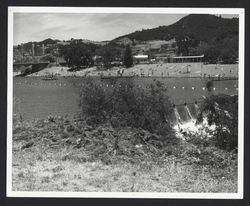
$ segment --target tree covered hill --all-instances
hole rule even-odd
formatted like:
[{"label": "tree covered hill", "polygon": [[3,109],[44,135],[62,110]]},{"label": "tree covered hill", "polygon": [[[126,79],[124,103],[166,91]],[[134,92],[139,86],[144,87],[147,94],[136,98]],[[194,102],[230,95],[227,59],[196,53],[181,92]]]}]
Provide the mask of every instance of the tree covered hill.
[{"label": "tree covered hill", "polygon": [[141,41],[158,40],[169,40],[173,38],[179,39],[187,36],[196,40],[208,42],[215,41],[225,38],[231,38],[238,35],[238,18],[227,19],[207,14],[192,14],[187,16],[186,16],[177,22],[171,25],[167,26],[160,26],[156,28],[143,30],[134,32],[117,38],[115,40],[120,38],[127,37],[133,40],[133,39]]},{"label": "tree covered hill", "polygon": [[204,14],[193,14],[186,16],[177,22],[171,25],[167,26],[160,26],[156,28],[143,30],[134,32],[117,38],[112,41],[115,42],[122,38],[126,37],[133,41],[135,40],[139,41],[160,40],[169,40],[175,38],[177,43],[178,51],[178,55],[198,55],[205,54],[205,61],[212,63],[220,61],[224,63],[233,63],[237,60],[238,56],[238,45],[239,23],[239,19],[237,18],[228,19],[220,17],[214,15]]}]

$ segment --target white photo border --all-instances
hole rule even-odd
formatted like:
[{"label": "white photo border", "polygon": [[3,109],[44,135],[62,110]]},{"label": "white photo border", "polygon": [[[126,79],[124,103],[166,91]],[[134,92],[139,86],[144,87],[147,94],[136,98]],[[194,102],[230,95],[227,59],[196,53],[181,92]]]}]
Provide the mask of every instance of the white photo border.
[{"label": "white photo border", "polygon": [[[36,197],[73,198],[138,198],[185,199],[243,199],[243,188],[244,184],[243,173],[244,169],[243,165],[244,161],[244,66],[245,44],[245,8],[162,8],[152,8],[118,7],[25,7],[19,6],[21,7],[8,7],[8,55],[7,78],[7,156],[6,179],[7,177],[6,185],[7,197]],[[238,113],[238,184],[237,193],[165,193],[139,192],[135,193],[125,192],[55,192],[51,191],[47,192],[38,192],[32,191],[28,192],[20,191],[12,191],[12,152],[13,102],[13,25],[14,21],[13,17],[16,12],[25,13],[137,13],[160,14],[158,13],[167,14],[239,14],[239,69],[238,92],[239,96]]]}]

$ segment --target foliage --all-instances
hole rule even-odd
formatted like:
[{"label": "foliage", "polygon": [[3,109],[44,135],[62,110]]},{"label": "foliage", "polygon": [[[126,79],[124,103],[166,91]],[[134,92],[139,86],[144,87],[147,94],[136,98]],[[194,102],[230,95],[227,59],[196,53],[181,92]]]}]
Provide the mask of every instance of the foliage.
[{"label": "foliage", "polygon": [[117,46],[111,45],[105,45],[101,47],[97,49],[96,48],[95,54],[101,56],[103,60],[104,66],[107,70],[108,69],[111,67],[111,62],[114,61],[118,58],[120,58],[121,52],[121,51]]},{"label": "foliage", "polygon": [[214,64],[215,63],[221,62],[225,64],[231,64],[236,62],[238,57],[238,37],[232,37],[228,38],[225,38],[220,40],[217,40],[211,44],[209,44],[205,42],[201,42],[197,48],[196,46],[193,50],[193,55],[205,54],[204,55],[204,61],[210,63]]},{"label": "foliage", "polygon": [[45,50],[45,54],[51,54],[54,55],[52,54],[57,55],[54,50],[56,49],[55,46],[49,46],[51,47],[47,47]]},{"label": "foliage", "polygon": [[135,86],[133,80],[121,80],[114,82],[113,89],[108,89],[95,82],[90,78],[80,89],[80,106],[84,115],[94,124],[109,122],[115,127],[131,126],[137,128],[142,128],[146,130],[160,134],[164,134],[171,133],[170,123],[165,120],[169,119],[172,111],[170,102],[168,98],[165,94],[166,90],[161,83],[157,81],[150,85],[149,89],[145,89]]},{"label": "foliage", "polygon": [[126,50],[125,50],[123,63],[127,69],[128,68],[131,67],[133,64],[133,60],[131,48],[130,47],[128,43],[126,46]]},{"label": "foliage", "polygon": [[208,49],[204,51],[204,56],[205,54],[204,58],[205,62],[206,62],[210,63],[215,64],[219,61],[220,53],[218,49],[214,46],[210,46],[207,48]]},{"label": "foliage", "polygon": [[177,36],[177,41],[176,43],[178,47],[178,52],[179,56],[180,54],[184,56],[186,56],[190,55],[190,48],[194,47],[198,44],[196,40],[188,37],[189,36],[182,37],[184,36],[179,36],[178,38]]},{"label": "foliage", "polygon": [[238,18],[228,19],[220,18],[214,15],[204,14],[192,14],[183,18],[177,22],[171,25],[167,26],[160,26],[156,28],[150,29],[145,29],[131,33],[127,35],[119,37],[117,39],[125,37],[132,39],[143,41],[153,40],[157,39],[164,40],[169,40],[181,35],[184,36],[189,36],[189,37],[197,40],[202,41],[208,42],[217,40],[221,41],[221,39],[228,37],[232,37],[238,34]]},{"label": "foliage", "polygon": [[[158,40],[169,40],[175,38],[178,46],[178,53],[184,55],[205,55],[205,61],[211,63],[215,63],[219,60],[222,60],[223,63],[235,63],[238,55],[238,27],[239,23],[238,18],[226,19],[212,15],[204,14],[192,14],[183,18],[177,22],[171,25],[167,26],[160,26],[156,28],[137,31],[121,37],[118,37],[117,39],[125,37],[132,39],[141,41]],[[191,54],[190,50],[196,50],[192,52],[194,54]]]},{"label": "foliage", "polygon": [[42,57],[41,56],[41,61],[44,62],[50,62],[51,63],[56,62],[56,57],[50,54],[48,54],[46,55]]},{"label": "foliage", "polygon": [[64,56],[64,58],[67,62],[69,66],[77,70],[78,69],[82,68],[91,67],[93,64],[93,60],[94,52],[96,48],[96,46],[91,44],[86,44],[80,41],[74,41],[69,44],[70,45],[62,46],[60,49],[60,56]]},{"label": "foliage", "polygon": [[[154,192],[157,186],[157,191],[168,192],[176,191],[191,192],[237,192],[237,154],[232,151],[230,152],[224,151],[214,147],[210,147],[200,148],[186,142],[178,140],[175,142],[168,140],[166,144],[162,147],[155,146],[155,135],[141,129],[126,128],[119,130],[114,129],[108,125],[102,125],[95,128],[88,125],[83,119],[78,118],[71,119],[55,116],[50,116],[44,120],[38,119],[32,120],[16,121],[13,125],[13,188],[18,191],[46,191],[50,190],[71,191],[129,191]],[[86,189],[86,181],[91,180],[88,187]],[[167,138],[162,137],[156,144]],[[79,185],[69,183],[75,183],[77,178]],[[105,184],[100,184],[104,179],[106,180]],[[110,185],[106,189],[106,185]]]},{"label": "foliage", "polygon": [[[125,128],[119,131],[109,126],[102,126],[94,128],[86,124],[84,120],[78,119],[69,119],[53,116],[51,116],[44,120],[39,119],[13,123],[13,190],[18,191],[104,191],[155,192],[156,190],[159,192],[214,192],[237,192],[237,154],[230,152],[224,151],[214,147],[207,147],[202,150],[184,142],[179,142],[173,143],[169,140],[167,145],[161,148],[155,147],[152,141],[155,135],[140,129]],[[142,141],[146,139],[150,139],[147,141]]]},{"label": "foliage", "polygon": [[40,42],[37,42],[41,45],[44,44],[45,46],[49,44],[52,45],[57,43],[58,42],[60,41],[58,40],[54,40],[50,38],[48,38]]},{"label": "foliage", "polygon": [[198,117],[198,122],[202,122],[204,118],[208,118],[207,119],[209,125],[216,124],[215,137],[216,145],[222,149],[231,150],[237,148],[238,144],[238,96],[230,96],[222,94],[220,95],[212,95],[206,99],[202,106],[201,111]]}]

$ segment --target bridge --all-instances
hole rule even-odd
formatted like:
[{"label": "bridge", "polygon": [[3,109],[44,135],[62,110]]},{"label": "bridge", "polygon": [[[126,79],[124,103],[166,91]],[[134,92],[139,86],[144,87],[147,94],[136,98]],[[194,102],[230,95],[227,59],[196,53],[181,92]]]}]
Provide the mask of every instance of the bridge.
[{"label": "bridge", "polygon": [[39,65],[47,65],[51,62],[19,62],[17,63],[13,63],[13,66],[24,66]]},{"label": "bridge", "polygon": [[20,77],[21,76],[25,76],[29,74],[31,74],[39,71],[47,67],[50,62],[22,62],[18,63],[13,63],[13,70],[16,71],[20,71],[21,73]]}]

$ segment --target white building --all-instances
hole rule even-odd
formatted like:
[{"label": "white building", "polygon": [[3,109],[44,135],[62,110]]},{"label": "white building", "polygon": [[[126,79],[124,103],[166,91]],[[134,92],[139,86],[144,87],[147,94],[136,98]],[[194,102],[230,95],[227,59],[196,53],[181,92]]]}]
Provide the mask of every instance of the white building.
[{"label": "white building", "polygon": [[133,57],[135,65],[136,64],[142,64],[149,63],[148,55],[145,55],[140,54],[133,56]]}]

